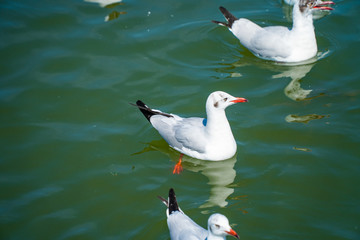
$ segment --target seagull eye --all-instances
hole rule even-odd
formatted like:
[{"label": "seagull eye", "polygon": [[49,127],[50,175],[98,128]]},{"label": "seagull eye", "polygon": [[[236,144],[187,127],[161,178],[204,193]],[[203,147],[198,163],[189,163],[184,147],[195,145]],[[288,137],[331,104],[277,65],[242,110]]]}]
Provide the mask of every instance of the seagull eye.
[{"label": "seagull eye", "polygon": [[216,228],[220,228],[220,225],[216,224],[215,225]]},{"label": "seagull eye", "polygon": [[222,99],[225,101],[226,101],[229,99],[227,98]]}]

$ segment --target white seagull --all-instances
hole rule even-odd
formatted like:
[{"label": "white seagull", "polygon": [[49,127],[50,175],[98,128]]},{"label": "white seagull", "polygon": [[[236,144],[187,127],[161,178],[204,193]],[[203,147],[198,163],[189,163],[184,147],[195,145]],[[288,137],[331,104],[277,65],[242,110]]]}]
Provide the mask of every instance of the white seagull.
[{"label": "white seagull", "polygon": [[228,27],[231,32],[240,40],[241,44],[247,48],[256,56],[263,59],[281,62],[300,62],[311,58],[315,56],[317,52],[317,46],[313,22],[312,13],[313,9],[332,10],[330,7],[321,5],[316,5],[317,0],[295,0],[296,2],[293,8],[293,26],[291,30],[286,27],[278,26],[261,27],[249,20],[244,18],[236,19],[228,10],[220,6],[220,10],[226,18],[227,22],[213,21],[214,23]]},{"label": "white seagull", "polygon": [[159,197],[167,207],[168,207],[166,211],[168,228],[169,228],[171,240],[224,240],[229,235],[233,236],[239,239],[238,234],[230,227],[228,219],[224,215],[217,213],[211,215],[208,220],[208,228],[207,230],[203,228],[197,224],[182,211],[179,207],[177,203],[175,193],[172,187],[169,191],[169,195],[168,200],[161,197]]},{"label": "white seagull", "polygon": [[234,97],[227,93],[221,91],[217,91],[210,94],[206,102],[206,108],[207,118],[192,117],[188,118],[183,118],[174,114],[164,113],[158,110],[151,109],[140,100],[136,101],[136,105],[152,125],[172,148],[182,153],[178,163],[175,167],[174,173],[180,173],[182,169],[181,164],[182,155],[184,154],[194,158],[205,160],[210,160],[215,161],[228,159],[234,156],[237,150],[237,146],[225,113],[227,107],[236,103],[247,102],[245,98]]}]

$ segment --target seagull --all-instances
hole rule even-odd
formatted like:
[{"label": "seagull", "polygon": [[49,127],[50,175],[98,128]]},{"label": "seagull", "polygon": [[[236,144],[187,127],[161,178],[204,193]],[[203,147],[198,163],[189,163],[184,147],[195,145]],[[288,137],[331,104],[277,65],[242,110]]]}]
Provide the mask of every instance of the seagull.
[{"label": "seagull", "polygon": [[317,46],[314,28],[313,24],[312,13],[314,9],[327,10],[333,10],[330,7],[321,5],[316,5],[317,0],[295,0],[296,2],[293,8],[293,26],[291,30],[282,26],[277,26],[261,27],[248,19],[242,18],[238,19],[231,14],[226,8],[220,6],[220,10],[228,22],[213,21],[214,23],[228,27],[231,32],[240,40],[240,43],[250,50],[254,55],[260,58],[280,62],[300,62],[311,58],[315,56],[317,52]]},{"label": "seagull", "polygon": [[174,169],[173,174],[182,172],[181,160],[184,154],[191,157],[204,160],[218,161],[228,159],[234,156],[237,150],[237,146],[231,130],[231,128],[226,116],[225,111],[227,107],[236,103],[247,102],[247,99],[243,98],[235,97],[223,91],[217,91],[210,94],[206,102],[206,108],[207,118],[192,117],[188,118],[183,118],[174,114],[164,113],[158,110],[152,109],[139,100],[133,105],[137,106],[147,119],[171,147],[181,153],[179,160]]},{"label": "seagull", "polygon": [[203,228],[196,223],[183,212],[179,207],[177,203],[175,193],[172,187],[169,191],[169,196],[167,200],[159,196],[157,197],[168,207],[166,211],[167,219],[167,223],[169,228],[171,240],[224,240],[229,235],[233,236],[239,239],[238,234],[230,227],[228,219],[224,215],[217,213],[211,215],[208,220],[208,228],[207,230]]}]

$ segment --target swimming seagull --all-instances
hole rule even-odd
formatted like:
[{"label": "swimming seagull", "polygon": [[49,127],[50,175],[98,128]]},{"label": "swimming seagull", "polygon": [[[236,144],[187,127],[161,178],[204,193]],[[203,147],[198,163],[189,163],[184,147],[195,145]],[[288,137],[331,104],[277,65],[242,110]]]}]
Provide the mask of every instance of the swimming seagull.
[{"label": "swimming seagull", "polygon": [[260,27],[260,26],[247,19],[243,18],[238,19],[231,14],[228,10],[220,6],[220,10],[226,18],[227,22],[213,21],[214,23],[228,27],[231,32],[240,40],[241,44],[247,48],[256,56],[263,59],[281,62],[300,62],[311,58],[315,56],[317,52],[317,46],[313,23],[312,15],[313,9],[328,10],[333,10],[330,7],[321,5],[316,5],[317,0],[296,0],[296,3],[293,8],[293,26],[291,30],[285,27],[281,26]]},{"label": "swimming seagull", "polygon": [[216,161],[228,159],[234,156],[237,150],[237,146],[225,113],[226,108],[236,103],[247,102],[245,98],[234,97],[227,93],[222,91],[217,91],[210,94],[206,102],[206,108],[207,118],[192,117],[188,118],[183,118],[174,114],[164,113],[158,110],[151,109],[140,100],[137,101],[135,106],[137,106],[147,119],[171,147],[181,153],[179,160],[174,169],[173,173],[179,173],[182,171],[181,162],[183,154],[199,159]]},{"label": "swimming seagull", "polygon": [[224,215],[217,213],[211,215],[208,220],[208,228],[207,230],[203,228],[197,224],[182,211],[179,207],[177,203],[175,193],[172,187],[169,191],[169,195],[168,200],[161,197],[159,197],[167,207],[168,207],[166,211],[168,228],[169,228],[171,240],[224,240],[229,235],[239,239],[238,234],[230,227],[228,219]]}]

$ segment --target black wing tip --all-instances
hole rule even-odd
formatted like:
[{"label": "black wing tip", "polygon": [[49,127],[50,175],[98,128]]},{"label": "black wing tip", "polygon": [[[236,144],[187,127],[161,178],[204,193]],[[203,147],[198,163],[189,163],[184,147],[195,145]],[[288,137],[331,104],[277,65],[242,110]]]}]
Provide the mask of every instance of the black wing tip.
[{"label": "black wing tip", "polygon": [[139,109],[150,123],[150,118],[154,115],[161,115],[167,117],[174,117],[170,114],[164,113],[159,111],[153,110],[150,108],[143,102],[141,100],[137,100],[136,103],[137,104],[130,103],[130,104],[139,108]]},{"label": "black wing tip", "polygon": [[143,102],[141,100],[137,100],[136,103],[136,105],[146,118],[150,123],[150,120],[151,116],[155,115],[154,114],[150,108]]},{"label": "black wing tip", "polygon": [[144,106],[142,107],[146,106],[145,103],[140,100],[137,100],[136,103],[136,105],[140,106]]},{"label": "black wing tip", "polygon": [[137,106],[141,108],[138,109],[145,109],[143,110],[147,109],[151,110],[143,101],[139,100],[137,100],[136,103]]},{"label": "black wing tip", "polygon": [[169,198],[168,202],[169,214],[170,214],[175,211],[179,211],[178,203],[177,202],[175,192],[173,188],[170,188],[169,193]]},{"label": "black wing tip", "polygon": [[225,26],[229,28],[231,28],[233,24],[236,20],[238,20],[235,16],[230,13],[225,7],[221,6],[220,5],[219,9],[226,19],[227,21],[227,23],[217,21],[213,21],[214,23]]},{"label": "black wing tip", "polygon": [[172,196],[176,197],[175,196],[175,192],[173,188],[170,188],[169,191],[169,197]]}]

